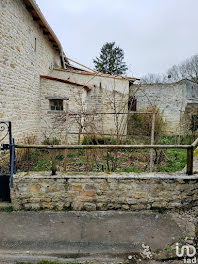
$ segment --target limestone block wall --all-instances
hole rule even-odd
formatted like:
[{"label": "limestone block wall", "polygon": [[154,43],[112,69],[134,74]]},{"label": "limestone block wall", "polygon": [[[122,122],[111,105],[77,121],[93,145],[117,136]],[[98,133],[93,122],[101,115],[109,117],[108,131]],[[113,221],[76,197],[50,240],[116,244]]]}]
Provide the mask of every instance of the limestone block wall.
[{"label": "limestone block wall", "polygon": [[101,87],[104,89],[111,91],[115,90],[122,93],[127,94],[128,94],[129,88],[129,81],[125,79],[116,78],[108,77],[104,77],[95,75],[91,75],[87,74],[79,73],[69,71],[60,69],[55,69],[52,74],[53,77],[61,78],[64,79],[79,83],[83,83],[83,84],[87,83],[88,86],[95,87]]},{"label": "limestone block wall", "polygon": [[183,81],[186,85],[186,98],[190,104],[190,102],[193,103],[198,103],[198,84],[188,80],[183,80]]},{"label": "limestone block wall", "polygon": [[[104,113],[127,112],[128,102],[128,92],[129,82],[126,80],[115,79],[107,77],[99,77],[97,76],[93,78],[93,76],[80,74],[62,70],[54,70],[51,74],[51,76],[74,82],[83,84],[87,84],[91,89],[85,96],[85,107],[87,112],[92,113]],[[117,123],[118,125],[120,134],[127,134],[127,115],[122,115],[104,114],[106,115],[87,116],[85,121],[86,125],[86,131],[94,132],[101,135],[111,135],[116,134],[117,130]],[[70,97],[70,106],[74,100],[74,97]],[[56,91],[61,94],[61,89]]]},{"label": "limestone block wall", "polygon": [[[128,103],[128,95],[121,93],[117,91],[114,92],[100,87],[92,87],[92,90],[88,93],[87,102],[87,110],[91,112],[104,113],[104,114],[96,116],[97,120],[98,118],[98,123],[96,119],[97,128],[96,130],[102,134],[109,136],[109,135],[113,135],[117,134],[117,133],[126,135],[127,127],[127,114],[125,115],[118,114],[119,113],[126,113],[128,112],[127,105],[128,107],[127,101]],[[116,114],[112,114],[114,113],[118,113]]]},{"label": "limestone block wall", "polygon": [[133,211],[159,209],[188,209],[198,206],[198,176],[189,176],[174,174],[158,174],[156,175],[151,173],[143,174],[126,173],[112,174],[98,173],[74,174],[60,173],[56,176],[50,176],[48,172],[31,172],[29,173],[19,173],[14,176],[14,187],[11,191],[11,197],[13,208],[16,210],[76,210],[76,211],[85,210],[91,211],[96,210],[129,210]]},{"label": "limestone block wall", "polygon": [[137,100],[137,111],[144,111],[149,107],[156,106],[158,107],[162,115],[166,125],[163,131],[169,134],[177,134],[181,133],[182,127],[180,126],[180,122],[182,118],[185,111],[186,101],[186,82],[179,82],[181,83],[165,84],[152,84],[132,85],[130,88],[130,95],[133,95],[134,91],[138,90],[135,95]]},{"label": "limestone block wall", "polygon": [[[41,141],[46,137],[52,138],[54,137],[62,139],[63,144],[66,137],[67,131],[71,133],[78,133],[79,129],[79,125],[78,116],[73,116],[71,115],[67,116],[67,111],[69,114],[82,112],[85,106],[85,102],[87,97],[87,92],[84,88],[77,86],[64,83],[57,81],[41,78],[41,137]],[[63,98],[63,111],[51,111],[50,109],[49,98]],[[68,134],[68,140],[70,144],[77,144],[78,140],[78,134]],[[64,99],[68,98],[68,100]]]},{"label": "limestone block wall", "polygon": [[5,120],[9,120],[13,122],[13,134],[17,142],[24,139],[24,137],[32,135],[39,136],[40,124],[40,74],[47,74],[51,71],[53,67],[61,67],[60,54],[53,47],[47,38],[43,33],[38,24],[32,17],[26,8],[22,0],[1,0],[0,3],[0,74],[0,119]]}]

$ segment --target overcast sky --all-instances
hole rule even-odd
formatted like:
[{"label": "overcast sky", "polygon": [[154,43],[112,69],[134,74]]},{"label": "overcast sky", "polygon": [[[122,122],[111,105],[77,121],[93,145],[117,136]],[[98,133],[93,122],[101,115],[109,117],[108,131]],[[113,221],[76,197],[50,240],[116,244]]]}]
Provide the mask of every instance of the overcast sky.
[{"label": "overcast sky", "polygon": [[148,73],[163,73],[171,66],[180,62],[186,58],[198,53],[198,0],[36,0],[45,17],[61,42],[67,56],[88,66],[93,67],[93,58],[99,55],[100,49],[105,42],[115,41],[125,52],[125,60],[129,68],[128,75],[138,77]]}]

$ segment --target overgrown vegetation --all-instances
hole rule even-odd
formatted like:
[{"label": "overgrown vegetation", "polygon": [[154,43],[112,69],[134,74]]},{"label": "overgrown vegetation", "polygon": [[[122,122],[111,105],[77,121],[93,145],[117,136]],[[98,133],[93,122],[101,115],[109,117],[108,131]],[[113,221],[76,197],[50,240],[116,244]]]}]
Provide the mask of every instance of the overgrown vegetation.
[{"label": "overgrown vegetation", "polygon": [[[151,136],[152,125],[153,113],[155,113],[155,137],[155,141],[157,141],[163,133],[162,132],[164,128],[164,122],[159,110],[157,107],[149,107],[145,110],[139,111],[142,113],[138,114],[139,113],[133,114],[129,114],[128,130],[128,134],[132,135],[133,136],[139,135],[149,137]],[[145,111],[145,115],[144,113]]]},{"label": "overgrown vegetation", "polygon": [[[101,172],[134,172],[136,173],[149,171],[150,157],[150,149],[139,150],[135,149],[129,150],[130,149],[112,150],[99,149],[91,150],[85,150],[81,149],[79,150],[68,150],[66,155],[67,167],[67,171],[78,172],[83,171],[90,172],[88,171]],[[65,152],[62,150],[57,150],[52,153],[52,150],[30,150],[23,153],[21,161],[18,158],[17,169],[23,171],[64,171]],[[175,150],[174,149],[162,150],[163,149],[154,151],[153,162],[154,160],[153,171],[162,172],[174,172],[182,170],[186,164],[186,150],[179,149]],[[117,144],[116,139],[104,137],[85,137],[82,143],[83,145],[112,144]],[[122,144],[133,144],[137,145],[142,144],[150,144],[150,137],[139,137],[127,138]],[[169,136],[165,136],[158,139],[158,144],[176,144],[178,139],[177,137]],[[59,139],[46,139],[42,144],[56,145],[60,143]],[[185,144],[193,143],[194,138],[189,136],[188,137],[179,139]]]},{"label": "overgrown vegetation", "polygon": [[13,212],[13,208],[14,207],[10,206],[6,208],[5,207],[4,212],[9,213]]}]

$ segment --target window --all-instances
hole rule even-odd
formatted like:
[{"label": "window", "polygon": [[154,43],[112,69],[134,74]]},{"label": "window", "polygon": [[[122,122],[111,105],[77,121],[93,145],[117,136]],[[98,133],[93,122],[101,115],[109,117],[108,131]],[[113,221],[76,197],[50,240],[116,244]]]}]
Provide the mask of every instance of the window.
[{"label": "window", "polygon": [[128,102],[128,111],[136,111],[137,107],[137,98],[136,100],[135,96],[130,96]]},{"label": "window", "polygon": [[63,100],[61,99],[51,99],[50,101],[49,99],[50,105],[50,110],[53,111],[63,111]]}]

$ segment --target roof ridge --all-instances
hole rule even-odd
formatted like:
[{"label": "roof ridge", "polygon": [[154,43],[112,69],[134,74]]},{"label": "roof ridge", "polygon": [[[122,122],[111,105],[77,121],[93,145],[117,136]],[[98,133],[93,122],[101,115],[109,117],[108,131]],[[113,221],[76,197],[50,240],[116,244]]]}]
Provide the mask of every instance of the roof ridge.
[{"label": "roof ridge", "polygon": [[133,77],[122,76],[116,75],[106,74],[102,73],[98,74],[94,72],[91,72],[83,70],[79,70],[71,69],[67,68],[67,69],[58,68],[54,68],[54,70],[60,71],[64,71],[74,73],[88,75],[94,75],[102,77],[106,77],[118,79],[133,81],[140,80],[140,79]]}]

